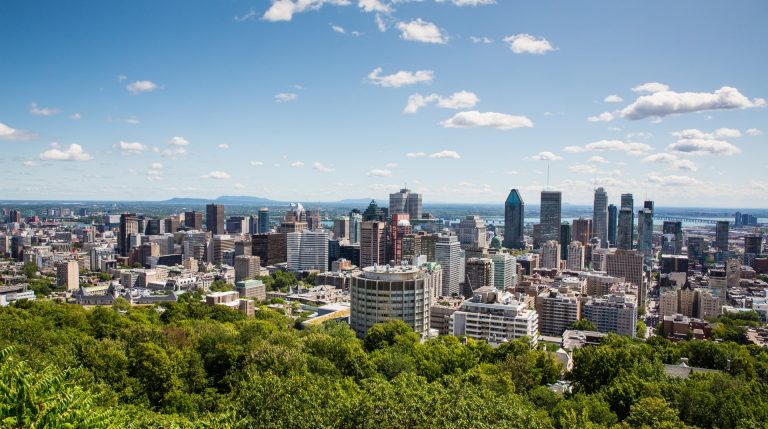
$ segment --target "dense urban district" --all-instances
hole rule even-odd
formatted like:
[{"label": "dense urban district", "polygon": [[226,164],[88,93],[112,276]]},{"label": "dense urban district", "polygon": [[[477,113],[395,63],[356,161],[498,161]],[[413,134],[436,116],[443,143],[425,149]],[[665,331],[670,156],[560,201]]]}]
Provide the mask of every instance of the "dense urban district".
[{"label": "dense urban district", "polygon": [[377,203],[305,209],[301,204],[256,206],[178,201],[174,204],[0,202],[5,222],[0,237],[0,426],[11,428],[133,428],[361,428],[768,428],[768,257],[763,240],[767,225],[761,211],[722,211],[719,217],[661,214],[652,201],[636,202],[631,194],[611,196],[597,187],[592,210],[570,218],[559,191],[542,190],[536,220],[515,188],[494,212],[466,206],[428,212],[420,194],[404,189],[390,195],[388,207]]}]

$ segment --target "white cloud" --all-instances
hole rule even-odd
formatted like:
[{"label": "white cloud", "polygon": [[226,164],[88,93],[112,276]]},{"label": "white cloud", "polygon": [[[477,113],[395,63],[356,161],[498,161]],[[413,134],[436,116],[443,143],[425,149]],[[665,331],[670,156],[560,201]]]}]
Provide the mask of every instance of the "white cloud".
[{"label": "white cloud", "polygon": [[747,135],[752,136],[759,136],[763,134],[763,131],[759,129],[755,128],[751,128],[746,131],[746,133]]},{"label": "white cloud", "polygon": [[667,147],[667,151],[671,152],[684,153],[692,155],[735,155],[741,153],[741,150],[736,146],[728,142],[719,140],[690,138],[691,139],[681,139]]},{"label": "white cloud", "polygon": [[485,127],[500,129],[529,128],[533,127],[532,121],[525,116],[515,116],[501,113],[491,112],[467,111],[463,112],[459,112],[449,119],[440,123],[445,128],[462,128]]},{"label": "white cloud", "polygon": [[742,135],[741,131],[737,129],[725,128],[720,128],[714,131],[714,133],[716,137],[730,137],[732,138],[741,137]]},{"label": "white cloud", "polygon": [[274,98],[276,102],[281,103],[292,102],[297,100],[298,98],[298,94],[294,93],[277,93],[279,94],[275,94]]},{"label": "white cloud", "polygon": [[431,83],[434,78],[434,72],[431,70],[419,70],[414,72],[402,70],[390,75],[381,75],[382,69],[383,68],[379,67],[370,72],[367,78],[370,83],[384,87],[399,87],[421,83]]},{"label": "white cloud", "polygon": [[404,113],[416,113],[420,107],[424,107],[432,103],[436,103],[440,107],[452,109],[461,109],[474,107],[479,100],[476,94],[466,91],[459,91],[445,98],[437,94],[432,94],[425,96],[418,94],[414,94],[409,96],[407,105],[404,109]]},{"label": "white cloud", "polygon": [[599,170],[595,167],[591,165],[585,164],[579,164],[575,165],[568,166],[569,171],[576,174],[596,174]]},{"label": "white cloud", "polygon": [[236,22],[242,22],[246,21],[255,20],[257,17],[257,12],[253,9],[250,10],[250,11],[242,15],[237,15],[232,18]]},{"label": "white cloud", "polygon": [[606,96],[603,101],[607,103],[618,103],[623,102],[623,100],[620,96],[613,94]]},{"label": "white cloud", "polygon": [[76,112],[68,117],[69,119],[74,120],[79,120],[83,117],[82,116],[81,114]]},{"label": "white cloud", "polygon": [[600,156],[593,156],[588,159],[588,162],[592,163],[603,164],[609,163],[609,161],[604,158]]},{"label": "white cloud", "polygon": [[739,92],[736,88],[724,86],[713,93],[661,91],[648,95],[641,96],[631,104],[621,110],[620,116],[627,119],[636,120],[647,118],[661,118],[669,115],[714,110],[762,107],[766,105],[766,100],[759,98],[751,100]]},{"label": "white cloud", "polygon": [[361,10],[365,12],[374,12],[389,13],[392,11],[389,5],[385,4],[378,0],[359,0],[358,5]]},{"label": "white cloud", "polygon": [[675,155],[668,153],[657,153],[645,157],[642,161],[647,162],[666,164],[670,166],[679,170],[688,171],[697,171],[698,169],[696,165],[692,161],[685,159],[680,159]]},{"label": "white cloud", "polygon": [[563,150],[564,152],[573,153],[579,153],[584,152],[587,150],[580,146],[566,146]]},{"label": "white cloud", "polygon": [[388,177],[392,175],[392,171],[391,170],[383,169],[372,169],[366,174],[370,177]]},{"label": "white cloud", "polygon": [[461,158],[459,154],[455,151],[449,150],[441,150],[443,151],[436,152],[429,155],[430,158],[439,159],[459,159]]},{"label": "white cloud", "polygon": [[657,82],[649,82],[651,83],[646,83],[633,87],[632,91],[636,92],[645,93],[653,93],[665,91],[669,89],[668,85]]},{"label": "white cloud", "polygon": [[32,139],[36,137],[35,135],[26,131],[21,130],[12,128],[0,122],[0,140],[17,140],[19,141],[24,140],[28,140]]},{"label": "white cloud", "polygon": [[396,168],[400,165],[399,164],[394,162],[392,162],[385,164],[385,167],[388,168]]},{"label": "white cloud", "polygon": [[470,36],[470,40],[474,43],[490,44],[493,43],[493,39],[483,36],[484,37]]},{"label": "white cloud", "polygon": [[318,171],[326,173],[333,172],[335,171],[335,168],[328,166],[316,161],[313,165],[313,169],[317,170]]},{"label": "white cloud", "polygon": [[145,80],[139,80],[141,81],[136,81],[129,84],[126,87],[127,90],[134,94],[138,94],[146,92],[151,92],[159,88],[157,84],[151,81]]},{"label": "white cloud", "polygon": [[185,147],[174,146],[174,147],[169,148],[158,151],[163,157],[175,159],[179,157],[187,154],[187,151]]},{"label": "white cloud", "polygon": [[628,139],[642,139],[646,140],[652,138],[653,134],[649,132],[644,132],[640,131],[642,132],[632,132],[627,134],[626,137]]},{"label": "white cloud", "polygon": [[643,143],[631,142],[626,142],[619,140],[602,140],[590,143],[584,146],[584,151],[616,151],[625,152],[630,155],[641,155],[651,150],[651,146]]},{"label": "white cloud", "polygon": [[113,147],[120,149],[123,155],[133,155],[140,154],[148,150],[147,146],[139,142],[131,142],[121,141],[116,143]]},{"label": "white cloud", "polygon": [[136,125],[140,123],[140,119],[134,116],[125,119],[124,122],[132,125]]},{"label": "white cloud", "polygon": [[152,181],[161,180],[163,175],[163,165],[160,163],[152,163],[147,171],[147,180]]},{"label": "white cloud", "polygon": [[386,32],[388,25],[387,18],[386,20],[385,15],[382,15],[378,13],[375,16],[375,22],[380,32]]},{"label": "white cloud", "polygon": [[51,144],[52,149],[45,151],[39,155],[39,159],[45,161],[84,161],[93,160],[92,156],[84,151],[81,145],[77,144],[71,144],[62,150],[59,145],[55,143]]},{"label": "white cloud", "polygon": [[427,156],[425,152],[408,152],[407,154],[406,152],[406,157],[411,158],[415,158]]},{"label": "white cloud", "polygon": [[402,22],[398,22],[395,27],[401,31],[400,37],[405,40],[425,43],[446,44],[448,39],[435,24],[417,18],[408,23]]},{"label": "white cloud", "polygon": [[35,167],[39,165],[39,163],[33,160],[27,160],[22,163],[25,167]]},{"label": "white cloud", "polygon": [[648,174],[648,181],[655,184],[662,186],[684,187],[691,186],[698,186],[703,184],[702,182],[694,178],[687,176],[674,175],[662,176],[654,173]]},{"label": "white cloud", "polygon": [[469,182],[459,182],[456,191],[461,194],[493,194],[492,187],[488,184],[477,184]]},{"label": "white cloud", "polygon": [[337,33],[342,34],[346,34],[346,30],[342,27],[337,25],[331,24],[330,25],[332,30]]},{"label": "white cloud", "polygon": [[232,178],[231,177],[231,175],[225,172],[221,171],[212,171],[207,174],[201,176],[202,178],[209,179],[223,180]]},{"label": "white cloud", "polygon": [[614,114],[610,112],[604,112],[596,116],[592,116],[587,119],[590,122],[605,122],[612,121],[614,118]]},{"label": "white cloud", "polygon": [[262,161],[252,160],[248,163],[252,166],[257,166],[255,167],[262,166],[265,164]]},{"label": "white cloud", "polygon": [[504,38],[504,42],[508,43],[512,51],[517,54],[533,54],[542,55],[556,49],[544,37],[538,38],[529,34],[516,34],[518,35],[508,36]]},{"label": "white cloud", "polygon": [[742,135],[740,131],[736,129],[724,128],[719,128],[711,133],[707,133],[697,129],[687,129],[680,131],[670,133],[674,136],[680,139],[712,139],[728,137],[741,137]]},{"label": "white cloud", "polygon": [[560,156],[548,151],[543,151],[541,152],[540,152],[536,155],[531,156],[531,159],[541,161],[556,161],[564,159]]},{"label": "white cloud", "polygon": [[216,147],[223,150],[229,149],[229,145],[224,143],[216,145],[218,146]]},{"label": "white cloud", "polygon": [[291,162],[290,167],[295,168],[301,168],[305,166],[304,162],[300,161],[296,161],[292,163]]},{"label": "white cloud", "polygon": [[[491,4],[496,4],[496,0],[450,0],[452,4],[460,7],[467,6],[492,5]],[[442,3],[448,0],[436,0],[437,3]]]},{"label": "white cloud", "polygon": [[189,141],[185,138],[180,136],[173,136],[168,142],[169,145],[178,146],[185,146],[189,145]]},{"label": "white cloud", "polygon": [[38,107],[37,103],[33,102],[30,104],[30,108],[29,112],[33,115],[42,116],[52,116],[57,114],[60,112],[58,108],[42,108]]},{"label": "white cloud", "polygon": [[236,183],[234,186],[235,189],[240,190],[245,189],[245,185],[244,185],[240,183]]},{"label": "white cloud", "polygon": [[263,19],[270,22],[285,21],[291,21],[294,13],[298,13],[310,10],[317,10],[325,4],[344,6],[351,4],[349,0],[272,0],[271,7],[263,14]]}]

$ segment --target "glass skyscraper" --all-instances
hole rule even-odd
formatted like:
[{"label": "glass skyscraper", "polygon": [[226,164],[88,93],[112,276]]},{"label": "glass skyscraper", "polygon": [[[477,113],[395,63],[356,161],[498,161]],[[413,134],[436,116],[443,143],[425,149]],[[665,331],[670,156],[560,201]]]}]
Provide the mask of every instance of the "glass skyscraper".
[{"label": "glass skyscraper", "polygon": [[600,244],[601,248],[608,248],[608,197],[606,191],[601,187],[595,189],[593,211],[593,237],[600,239]]},{"label": "glass skyscraper", "polygon": [[504,247],[512,249],[525,249],[525,244],[523,231],[524,221],[524,203],[518,189],[512,189],[509,194],[505,202],[505,216],[503,242]]},{"label": "glass skyscraper", "polygon": [[615,245],[617,241],[617,230],[618,210],[616,206],[611,203],[608,207],[608,240],[610,245]]},{"label": "glass skyscraper", "polygon": [[540,220],[541,228],[541,242],[544,243],[551,240],[556,241],[560,241],[561,209],[561,203],[562,199],[561,192],[557,191],[542,191],[541,194]]}]

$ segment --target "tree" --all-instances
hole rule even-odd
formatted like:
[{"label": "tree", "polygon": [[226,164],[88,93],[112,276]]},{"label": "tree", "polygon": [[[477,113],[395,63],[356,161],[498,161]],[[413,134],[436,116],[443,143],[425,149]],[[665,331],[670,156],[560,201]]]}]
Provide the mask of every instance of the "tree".
[{"label": "tree", "polygon": [[582,318],[575,321],[570,325],[569,325],[568,329],[576,330],[593,331],[597,331],[597,327],[593,323],[587,319]]},{"label": "tree", "polygon": [[647,397],[640,400],[631,407],[630,413],[626,420],[629,425],[633,427],[647,427],[653,429],[663,429],[684,428],[685,426],[679,419],[677,411],[671,408],[665,400],[657,397]]},{"label": "tree", "polygon": [[230,291],[234,289],[232,285],[228,284],[225,280],[217,279],[211,284],[210,289],[211,292],[215,292]]},{"label": "tree", "polygon": [[24,274],[28,279],[32,279],[36,277],[38,272],[38,268],[35,262],[26,262],[23,266],[23,270]]},{"label": "tree", "polygon": [[639,338],[643,339],[646,337],[647,333],[647,327],[645,323],[641,320],[638,320],[636,326],[636,336]]},{"label": "tree", "polygon": [[394,345],[397,341],[418,342],[418,336],[409,325],[400,320],[394,320],[373,325],[367,332],[364,338],[365,349],[370,352],[382,348]]}]

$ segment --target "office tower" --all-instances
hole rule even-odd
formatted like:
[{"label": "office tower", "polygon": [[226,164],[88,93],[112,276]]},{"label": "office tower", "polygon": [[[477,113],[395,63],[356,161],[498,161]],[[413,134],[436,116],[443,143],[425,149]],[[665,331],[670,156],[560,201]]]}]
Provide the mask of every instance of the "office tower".
[{"label": "office tower", "polygon": [[386,223],[383,221],[364,221],[361,225],[360,250],[360,268],[377,265],[381,265],[386,263],[387,238],[386,233]]},{"label": "office tower", "polygon": [[138,219],[135,214],[124,213],[120,215],[118,242],[118,250],[121,256],[128,256],[131,247],[130,244],[130,235],[139,233]]},{"label": "office tower", "polygon": [[225,232],[224,206],[215,204],[208,204],[206,207],[206,229],[211,232],[215,235],[224,234]]},{"label": "office tower", "polygon": [[381,208],[377,204],[373,199],[362,215],[362,222],[375,221],[386,221],[387,216]]},{"label": "office tower", "polygon": [[762,249],[762,236],[758,234],[752,234],[744,236],[744,248],[743,261],[744,265],[752,266],[756,258],[761,255]]},{"label": "office tower", "polygon": [[682,231],[682,225],[680,221],[664,221],[663,224],[662,249],[662,254],[668,254],[681,255],[682,253],[683,242]]},{"label": "office tower", "polygon": [[258,214],[258,229],[257,233],[262,234],[269,233],[271,228],[270,225],[270,213],[268,208],[264,207],[259,209]]},{"label": "office tower", "polygon": [[726,268],[727,286],[729,289],[734,288],[739,286],[741,273],[741,264],[739,260],[734,258],[726,261],[725,266]]},{"label": "office tower", "polygon": [[498,253],[489,256],[493,263],[494,277],[494,287],[499,290],[505,291],[509,288],[514,288],[516,281],[516,259],[507,253]]},{"label": "office tower", "polygon": [[583,318],[593,323],[599,332],[610,332],[631,337],[635,337],[636,333],[637,315],[637,305],[633,295],[616,295],[612,294],[602,298],[593,298],[583,306]]},{"label": "office tower", "polygon": [[541,243],[552,240],[556,241],[559,239],[561,220],[561,192],[557,191],[541,191],[540,222],[541,226]]},{"label": "office tower", "polygon": [[11,223],[21,223],[22,217],[22,213],[18,210],[10,210],[9,213],[8,218],[8,222]]},{"label": "office tower", "polygon": [[638,306],[644,307],[646,296],[646,284],[644,280],[644,273],[643,271],[644,259],[642,254],[636,251],[628,250],[617,250],[617,252],[606,254],[606,271],[608,275],[615,277],[622,277],[628,282],[638,288]]},{"label": "office tower", "polygon": [[541,254],[540,267],[548,269],[555,269],[559,268],[560,254],[560,246],[558,242],[553,240],[549,240],[542,245],[541,250]]},{"label": "office tower", "polygon": [[634,200],[632,194],[621,194],[621,204],[620,209],[629,209],[630,215],[631,216],[630,223],[630,250],[635,240],[634,215]]},{"label": "office tower", "polygon": [[460,221],[457,229],[459,241],[463,249],[482,249],[487,248],[487,238],[485,222],[478,215],[469,215]]},{"label": "office tower", "polygon": [[618,214],[618,210],[616,206],[612,204],[608,204],[608,236],[609,246],[615,247],[617,242],[617,232]]},{"label": "office tower", "polygon": [[184,224],[188,229],[197,230],[202,230],[202,213],[195,211],[189,211],[184,213]]},{"label": "office tower", "polygon": [[234,257],[235,282],[253,279],[260,275],[260,259],[258,256],[244,255],[240,255]]},{"label": "office tower", "polygon": [[581,303],[577,297],[565,295],[555,291],[546,291],[536,297],[536,308],[539,318],[539,330],[543,335],[556,336],[561,336],[566,329],[574,322],[579,319]]},{"label": "office tower", "polygon": [[571,233],[571,241],[578,241],[585,245],[589,243],[592,236],[592,219],[585,219],[580,217],[579,219],[574,219],[573,221]]},{"label": "office tower", "polygon": [[328,265],[327,269],[332,270],[334,263],[338,261],[341,257],[341,242],[337,239],[328,239]]},{"label": "office tower", "polygon": [[59,262],[56,268],[56,285],[60,288],[64,287],[67,291],[76,290],[79,286],[79,265],[77,261],[71,259],[69,260]]},{"label": "office tower", "polygon": [[164,220],[164,231],[167,233],[175,233],[178,229],[180,225],[180,221],[178,216],[171,216],[165,219]]},{"label": "office tower", "polygon": [[503,246],[512,249],[525,249],[525,245],[523,228],[524,226],[524,203],[517,189],[512,189],[505,201],[504,234]]},{"label": "office tower", "polygon": [[145,227],[144,234],[149,235],[159,235],[163,233],[164,223],[159,219],[148,219]]},{"label": "office tower", "polygon": [[439,239],[440,235],[436,233],[432,234],[428,234],[421,232],[419,232],[420,239],[421,255],[424,255],[429,262],[436,262],[436,252],[435,254],[436,245]]},{"label": "office tower", "polygon": [[397,265],[405,259],[403,249],[403,240],[406,235],[411,233],[411,225],[409,219],[409,215],[406,213],[397,213],[392,215],[390,229],[390,236],[391,258]]},{"label": "office tower", "polygon": [[360,242],[360,234],[362,219],[362,215],[356,208],[350,212],[349,217],[349,233],[348,237],[351,244],[356,244]]},{"label": "office tower", "polygon": [[583,270],[585,265],[585,249],[581,242],[577,241],[573,241],[566,247],[568,248],[566,261],[567,261],[566,267],[570,270]]},{"label": "office tower", "polygon": [[334,237],[340,240],[348,239],[350,234],[349,233],[350,219],[346,215],[341,217],[333,220],[333,231]]},{"label": "office tower", "polygon": [[627,207],[622,207],[619,212],[618,222],[617,247],[624,250],[632,250],[633,246],[634,226],[633,224],[634,220],[634,214],[631,208]]},{"label": "office tower", "polygon": [[572,242],[571,229],[571,225],[567,222],[563,222],[560,227],[560,232],[559,241],[561,249],[560,250],[560,256],[562,260],[568,260],[569,253],[568,252],[568,245]]},{"label": "office tower", "polygon": [[411,260],[415,257],[423,255],[422,248],[422,239],[423,235],[419,234],[415,234],[411,233],[404,236],[402,240],[402,245],[403,259],[407,260]]},{"label": "office tower", "polygon": [[211,246],[213,251],[208,254],[208,262],[218,265],[226,264],[225,255],[227,252],[232,251],[232,257],[234,257],[235,242],[234,237],[227,235],[214,235],[211,241]]},{"label": "office tower", "polygon": [[225,224],[226,232],[229,234],[247,234],[251,233],[250,228],[250,217],[244,216],[232,216],[226,220]]},{"label": "office tower", "polygon": [[389,199],[389,216],[405,213],[409,215],[410,219],[415,220],[421,219],[422,215],[422,196],[408,189],[404,188],[399,191],[399,192],[390,194]]},{"label": "office tower", "polygon": [[311,231],[315,231],[321,229],[322,229],[320,209],[311,209],[306,215],[307,229]]},{"label": "office tower", "polygon": [[455,235],[444,235],[438,237],[435,247],[435,262],[441,265],[443,271],[442,278],[442,287],[440,295],[445,296],[449,296],[460,293],[460,284],[463,280],[464,276],[464,261],[459,241]]},{"label": "office tower", "polygon": [[532,230],[532,245],[534,250],[540,249],[542,241],[542,225],[538,223],[533,225]]},{"label": "office tower", "polygon": [[652,240],[653,232],[653,218],[654,214],[653,209],[654,205],[652,201],[644,201],[644,208],[638,211],[638,249],[644,257],[646,265],[650,264],[653,251],[653,244]]},{"label": "office tower", "polygon": [[706,262],[707,254],[708,249],[704,237],[700,236],[688,236],[687,241],[687,256],[690,261],[694,261],[700,264],[704,264]]},{"label": "office tower", "polygon": [[452,335],[463,337],[465,336],[480,341],[485,341],[492,345],[497,345],[523,337],[528,337],[535,346],[538,335],[538,314],[522,303],[515,300],[511,293],[490,287],[484,287],[475,291],[472,298],[464,301],[459,309],[450,316],[449,331]]},{"label": "office tower", "polygon": [[284,221],[280,223],[277,232],[285,234],[293,232],[301,232],[308,229],[308,225],[307,222],[301,221]]},{"label": "office tower", "polygon": [[734,225],[735,227],[739,227],[742,226],[742,213],[737,211],[735,214]]},{"label": "office tower", "polygon": [[139,254],[138,261],[142,266],[146,268],[150,268],[157,265],[157,259],[160,255],[160,245],[156,242],[147,242],[139,245]]},{"label": "office tower", "polygon": [[257,234],[252,236],[252,255],[259,257],[263,266],[271,266],[277,264],[286,262],[287,258],[287,250],[286,235],[281,233],[265,233],[263,234]]},{"label": "office tower", "polygon": [[353,265],[357,267],[361,267],[360,260],[360,243],[354,244],[340,244],[339,249],[339,253],[340,259],[342,258],[350,261],[351,265]]},{"label": "office tower", "polygon": [[440,287],[442,271],[434,266],[432,270],[425,267],[421,268],[412,266],[369,266],[352,275],[350,287],[350,325],[361,339],[370,328],[377,323],[393,320],[401,320],[407,324],[419,335],[426,335],[429,329],[430,309],[435,291]]},{"label": "office tower", "polygon": [[601,248],[608,248],[608,202],[608,197],[606,192],[603,187],[600,187],[595,190],[594,196],[593,215],[593,222],[592,226],[593,230],[593,237],[600,238]]},{"label": "office tower", "polygon": [[729,249],[728,243],[729,235],[729,221],[717,221],[716,226],[716,233],[715,246],[718,252],[727,252]]},{"label": "office tower", "polygon": [[494,285],[494,272],[493,263],[490,258],[470,258],[466,261],[465,270],[465,277],[464,281],[465,285],[465,296],[471,296],[473,291],[481,287]]},{"label": "office tower", "polygon": [[239,256],[243,255],[252,256],[252,247],[253,249],[252,239],[250,235],[245,235],[241,238],[238,238],[235,242],[235,256]]},{"label": "office tower", "polygon": [[329,239],[327,231],[307,231],[288,233],[286,236],[288,270],[296,272],[310,270],[318,270],[322,272],[326,271],[328,266],[328,251]]},{"label": "office tower", "polygon": [[679,255],[662,255],[660,263],[661,267],[661,273],[666,274],[675,272],[682,273],[687,273],[689,268],[689,261],[688,257],[683,256]]}]

